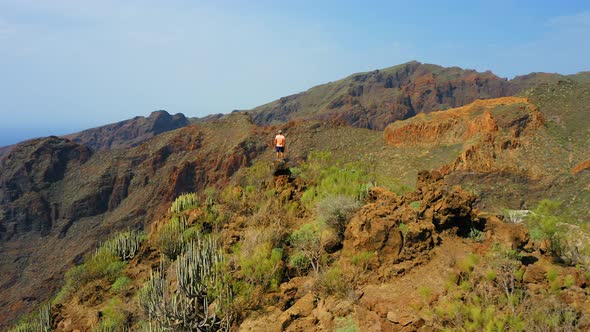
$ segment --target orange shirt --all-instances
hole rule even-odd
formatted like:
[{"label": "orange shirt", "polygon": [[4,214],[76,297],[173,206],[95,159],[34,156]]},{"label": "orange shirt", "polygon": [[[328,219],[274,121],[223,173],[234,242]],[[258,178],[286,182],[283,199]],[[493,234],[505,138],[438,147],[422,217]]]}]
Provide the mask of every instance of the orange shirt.
[{"label": "orange shirt", "polygon": [[275,138],[275,143],[276,147],[284,147],[286,141],[284,135],[278,134]]}]

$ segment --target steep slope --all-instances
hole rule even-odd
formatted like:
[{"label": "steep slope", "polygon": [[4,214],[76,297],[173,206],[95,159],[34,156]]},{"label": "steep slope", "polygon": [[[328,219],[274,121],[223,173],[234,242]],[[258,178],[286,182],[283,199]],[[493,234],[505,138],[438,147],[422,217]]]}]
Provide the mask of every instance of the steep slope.
[{"label": "steep slope", "polygon": [[[340,237],[334,223],[306,235],[318,241],[307,242],[307,249],[322,252],[318,270],[294,266],[290,258],[296,255],[295,235],[316,222],[317,214],[303,206],[306,186],[315,186],[310,182],[285,175],[275,176],[261,171],[258,163],[248,176],[240,179],[254,188],[228,187],[218,196],[210,192],[204,200],[167,216],[155,224],[149,238],[127,264],[123,275],[133,279],[121,290],[105,279],[93,280],[81,286],[63,302],[53,308],[53,325],[59,331],[88,331],[99,326],[112,326],[115,316],[117,329],[126,326],[136,328],[161,324],[177,330],[196,322],[193,310],[185,310],[185,304],[155,292],[147,299],[158,306],[148,315],[152,307],[143,304],[154,280],[163,283],[162,289],[182,298],[184,290],[179,286],[186,255],[159,263],[165,254],[159,236],[171,231],[166,225],[186,217],[188,229],[181,229],[182,234],[206,238],[201,232],[210,232],[220,240],[225,259],[216,264],[227,264],[222,283],[232,283],[234,305],[230,316],[232,331],[332,331],[338,328],[366,331],[395,331],[438,330],[466,325],[478,331],[491,322],[506,329],[548,327],[552,324],[573,324],[571,330],[586,330],[589,325],[588,280],[578,268],[557,265],[538,251],[523,225],[507,224],[474,208],[475,196],[458,187],[446,184],[439,172],[420,172],[415,191],[400,196],[382,188],[369,189],[361,207],[348,212]],[[228,312],[216,312],[204,322],[211,323]],[[504,291],[502,281],[511,282],[508,298]],[[205,224],[220,222],[217,227],[207,230]],[[218,309],[221,303],[214,301],[208,310]],[[537,308],[543,308],[550,317],[539,315]],[[484,310],[489,313],[483,316],[468,313]],[[205,258],[199,266],[207,268]],[[515,306],[510,315],[510,302]],[[216,213],[224,217],[217,221]],[[223,196],[237,192],[241,195]]]},{"label": "steep slope", "polygon": [[189,120],[182,114],[171,115],[165,111],[154,111],[147,117],[140,116],[127,120],[95,128],[85,130],[81,132],[62,136],[73,141],[87,146],[95,151],[112,149],[125,148],[136,146],[149,139],[159,134],[189,125]]},{"label": "steep slope", "polygon": [[162,203],[173,200],[180,193],[200,190],[226,182],[230,176],[259,153],[264,146],[250,132],[253,126],[247,116],[236,114],[223,119],[196,126],[191,126],[161,134],[132,149],[92,152],[85,146],[63,138],[51,137],[18,144],[0,164],[0,267],[0,326],[30,309],[33,304],[46,300],[56,289],[66,268],[76,262],[106,236],[117,229],[142,228],[162,212]]}]

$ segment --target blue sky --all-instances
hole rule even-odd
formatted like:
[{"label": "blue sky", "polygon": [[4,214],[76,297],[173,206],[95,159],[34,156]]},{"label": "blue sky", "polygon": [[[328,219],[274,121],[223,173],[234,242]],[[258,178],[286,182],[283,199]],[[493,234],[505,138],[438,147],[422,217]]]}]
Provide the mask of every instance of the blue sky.
[{"label": "blue sky", "polygon": [[339,79],[352,73],[387,67],[412,60],[443,65],[491,71],[505,78],[535,71],[573,73],[590,69],[590,3],[586,1],[326,1],[186,1],[66,0],[0,0],[0,146],[36,136],[68,133],[149,113],[159,109],[196,116],[250,108],[319,84]]}]

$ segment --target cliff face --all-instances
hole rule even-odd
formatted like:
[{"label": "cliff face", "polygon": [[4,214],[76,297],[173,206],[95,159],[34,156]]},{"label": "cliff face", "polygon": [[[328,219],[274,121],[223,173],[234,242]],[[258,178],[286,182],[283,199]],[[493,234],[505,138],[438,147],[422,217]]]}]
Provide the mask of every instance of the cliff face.
[{"label": "cliff face", "polygon": [[60,284],[64,269],[77,261],[107,235],[118,229],[142,228],[163,212],[163,202],[169,202],[182,193],[202,190],[208,186],[217,186],[224,183],[240,168],[245,166],[266,147],[265,140],[251,135],[252,124],[246,115],[236,114],[215,122],[180,129],[162,134],[132,149],[93,152],[85,146],[64,138],[53,137],[26,142],[18,145],[1,161],[0,190],[0,263],[2,269],[0,276],[0,323],[4,323],[24,312],[32,305],[48,298]]},{"label": "cliff face", "polygon": [[149,117],[142,117],[142,116],[112,124],[107,125],[64,136],[66,138],[73,141],[87,146],[95,151],[102,150],[125,148],[136,146],[158,134],[186,126],[189,124],[189,120],[182,114],[171,115],[165,111],[157,111],[151,113]]},{"label": "cliff face", "polygon": [[472,171],[492,171],[507,170],[519,171],[512,157],[508,152],[519,153],[515,150],[523,145],[522,140],[530,139],[536,135],[538,130],[544,127],[545,121],[543,114],[525,98],[506,97],[501,98],[477,101],[463,107],[435,113],[425,116],[418,116],[407,121],[392,124],[385,129],[384,138],[387,143],[396,146],[410,147],[420,145],[424,146],[441,145],[463,145],[464,149],[459,158],[445,171],[449,172],[457,170]]},{"label": "cliff face", "polygon": [[382,130],[389,124],[396,121],[410,118],[416,115],[463,106],[476,100],[512,96],[543,83],[554,83],[560,80],[569,79],[580,82],[589,82],[590,76],[587,72],[566,76],[558,74],[536,73],[515,77],[511,80],[501,78],[490,72],[480,72],[453,67],[447,68],[413,61],[400,65],[370,72],[354,74],[344,79],[314,87],[304,92],[282,98],[251,110],[255,122],[259,124],[274,124],[296,119],[314,119],[340,121],[356,127]]},{"label": "cliff face", "polygon": [[488,72],[482,73],[471,70],[464,70],[455,67],[449,68],[415,62],[366,73],[355,74],[342,80],[315,87],[303,93],[282,98],[274,102],[253,109],[254,121],[260,124],[265,124],[299,118],[331,119],[344,121],[352,126],[381,130],[394,121],[406,119],[418,114],[431,112],[464,105],[477,99],[501,97],[513,94],[519,89],[508,81]]}]

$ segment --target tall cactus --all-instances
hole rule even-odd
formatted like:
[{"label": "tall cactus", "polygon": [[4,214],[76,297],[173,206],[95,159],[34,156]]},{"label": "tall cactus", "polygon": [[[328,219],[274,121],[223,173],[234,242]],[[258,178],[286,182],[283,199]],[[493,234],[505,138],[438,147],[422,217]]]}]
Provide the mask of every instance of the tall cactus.
[{"label": "tall cactus", "polygon": [[136,254],[138,252],[145,237],[144,234],[137,231],[129,231],[120,233],[103,243],[101,247],[110,252],[115,256],[119,258],[124,261],[132,259]]},{"label": "tall cactus", "polygon": [[187,228],[186,216],[182,216],[174,215],[168,222],[164,224],[162,228],[158,233],[156,242],[161,252],[169,258],[173,260],[183,252],[185,243],[184,242],[184,232]]},{"label": "tall cactus", "polygon": [[51,309],[50,305],[43,305],[36,314],[35,317],[28,321],[26,321],[8,330],[8,332],[48,332],[52,331],[52,324]]},{"label": "tall cactus", "polygon": [[144,312],[150,320],[157,320],[166,317],[167,309],[167,305],[170,301],[170,292],[168,282],[160,271],[152,271],[148,281],[138,293],[138,300]]},{"label": "tall cactus", "polygon": [[220,269],[224,261],[222,253],[215,239],[211,237],[198,237],[197,240],[187,245],[185,253],[176,261],[175,276],[177,286],[174,292],[171,292],[170,281],[159,272],[153,272],[149,281],[140,292],[139,297],[140,303],[150,320],[157,322],[158,328],[175,331],[229,331],[232,319],[230,304],[232,300],[232,293],[230,288],[224,281]]},{"label": "tall cactus", "polygon": [[170,207],[170,212],[177,214],[182,212],[186,210],[198,207],[199,202],[199,198],[197,193],[186,193],[188,194],[183,194],[177,197]]},{"label": "tall cactus", "polygon": [[208,288],[216,283],[218,276],[217,270],[220,264],[223,260],[223,256],[217,247],[216,241],[210,236],[206,237],[198,237],[197,240],[189,244],[184,255],[179,259],[176,270],[179,286],[188,297],[194,297],[205,296]]}]

